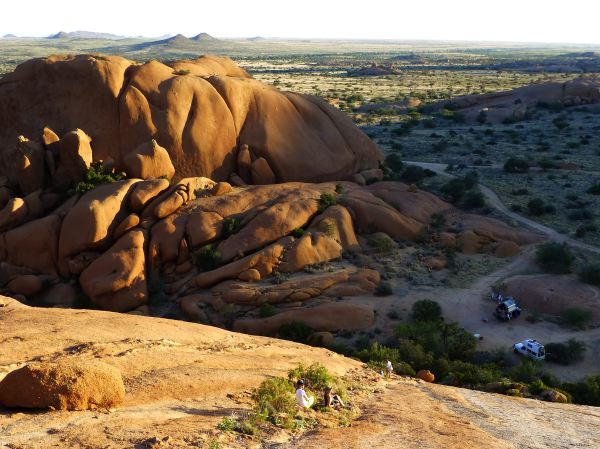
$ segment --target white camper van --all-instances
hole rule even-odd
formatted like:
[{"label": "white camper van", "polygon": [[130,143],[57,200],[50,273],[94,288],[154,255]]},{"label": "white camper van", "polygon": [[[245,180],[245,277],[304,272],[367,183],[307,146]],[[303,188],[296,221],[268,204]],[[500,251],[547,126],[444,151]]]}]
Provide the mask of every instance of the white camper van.
[{"label": "white camper van", "polygon": [[517,354],[521,354],[529,357],[535,360],[545,360],[545,348],[541,343],[536,340],[532,339],[527,339],[514,345],[514,352]]}]

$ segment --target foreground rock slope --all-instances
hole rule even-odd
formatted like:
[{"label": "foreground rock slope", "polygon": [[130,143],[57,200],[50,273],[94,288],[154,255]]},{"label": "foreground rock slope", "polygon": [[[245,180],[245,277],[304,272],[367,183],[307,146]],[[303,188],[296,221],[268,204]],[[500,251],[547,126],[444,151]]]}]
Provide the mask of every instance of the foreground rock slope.
[{"label": "foreground rock slope", "polygon": [[31,308],[4,296],[0,300],[0,326],[2,330],[2,350],[0,354],[0,378],[28,363],[69,361],[84,365],[90,361],[105,363],[122,373],[126,392],[123,406],[110,413],[84,412],[20,413],[0,408],[0,447],[38,448],[53,447],[87,448],[94,447],[176,447],[207,446],[216,439],[222,447],[238,448],[258,443],[252,440],[235,438],[234,434],[217,435],[216,426],[225,416],[248,413],[247,392],[269,375],[283,375],[299,362],[319,362],[338,375],[344,375],[356,385],[373,385],[374,393],[359,404],[363,415],[348,428],[325,429],[297,438],[285,433],[268,436],[269,441],[288,447],[338,447],[411,448],[418,446],[437,448],[480,448],[491,449],[578,447],[591,449],[600,445],[600,411],[592,407],[546,403],[430,384],[414,379],[399,379],[386,383],[373,377],[356,362],[328,351],[283,341],[237,334],[197,324],[95,311]]}]

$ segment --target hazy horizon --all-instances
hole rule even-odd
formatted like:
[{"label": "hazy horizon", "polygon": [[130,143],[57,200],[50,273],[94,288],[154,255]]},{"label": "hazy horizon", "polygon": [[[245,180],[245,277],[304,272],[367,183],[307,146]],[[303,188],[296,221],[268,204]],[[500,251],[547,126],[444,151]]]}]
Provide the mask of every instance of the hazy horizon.
[{"label": "hazy horizon", "polygon": [[[180,34],[191,37],[203,32],[226,39],[260,37],[280,39],[369,40],[407,41],[448,41],[510,43],[600,45],[600,34],[596,30],[596,18],[600,13],[600,4],[591,4],[583,0],[572,0],[568,9],[581,14],[565,14],[564,3],[556,0],[525,2],[518,0],[507,0],[502,3],[486,4],[482,1],[458,0],[451,2],[436,0],[424,0],[417,4],[399,1],[372,0],[365,9],[365,3],[354,0],[325,2],[314,0],[306,0],[302,5],[281,3],[271,0],[258,0],[251,4],[233,0],[225,8],[215,5],[181,0],[176,6],[157,10],[152,4],[137,2],[124,3],[116,0],[106,0],[97,6],[73,6],[73,1],[57,0],[51,3],[33,0],[28,2],[3,5],[3,13],[0,17],[0,36],[11,34],[21,37],[46,37],[59,32],[90,31],[129,37],[143,36],[148,38]],[[31,11],[36,11],[35,17],[31,17]]]}]

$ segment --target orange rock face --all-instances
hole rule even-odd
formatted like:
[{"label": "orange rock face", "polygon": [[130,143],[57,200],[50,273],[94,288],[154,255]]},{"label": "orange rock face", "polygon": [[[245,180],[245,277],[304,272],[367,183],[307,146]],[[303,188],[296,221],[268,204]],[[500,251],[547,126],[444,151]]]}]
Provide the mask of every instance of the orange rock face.
[{"label": "orange rock face", "polygon": [[[54,137],[77,128],[85,130],[93,144],[95,160],[113,159],[120,170],[132,164],[139,147],[154,140],[168,152],[178,177],[206,176],[221,182],[238,170],[246,182],[266,184],[288,181],[315,181],[349,179],[355,173],[378,167],[381,154],[368,137],[354,125],[351,119],[319,98],[280,91],[255,80],[228,58],[206,56],[193,61],[180,61],[168,65],[155,61],[139,65],[122,57],[76,56],[55,56],[27,61],[0,81],[0,149],[15,154],[18,135],[39,136],[47,126],[57,133],[46,132],[44,142],[50,147],[63,144],[64,137],[56,143]],[[157,176],[156,167],[164,168],[163,164],[146,164],[133,170],[138,177]],[[0,166],[0,172],[14,179],[16,174],[7,157]],[[238,157],[238,143],[245,144],[243,157]],[[70,177],[76,168],[71,164],[68,169]],[[59,154],[73,150],[71,145]]]}]

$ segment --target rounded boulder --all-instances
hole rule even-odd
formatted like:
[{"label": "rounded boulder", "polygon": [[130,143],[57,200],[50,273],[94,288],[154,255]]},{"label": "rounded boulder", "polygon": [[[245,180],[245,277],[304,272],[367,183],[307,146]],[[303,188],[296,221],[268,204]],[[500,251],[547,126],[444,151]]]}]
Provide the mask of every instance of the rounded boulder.
[{"label": "rounded boulder", "polygon": [[65,361],[32,363],[11,372],[0,383],[0,405],[9,408],[22,408],[39,409],[50,408],[60,410],[67,410],[108,409],[119,405],[124,401],[125,389],[119,369],[100,362],[84,361]]},{"label": "rounded boulder", "polygon": [[426,382],[433,383],[435,379],[435,377],[433,373],[432,373],[428,370],[419,370],[416,375],[418,378]]}]

